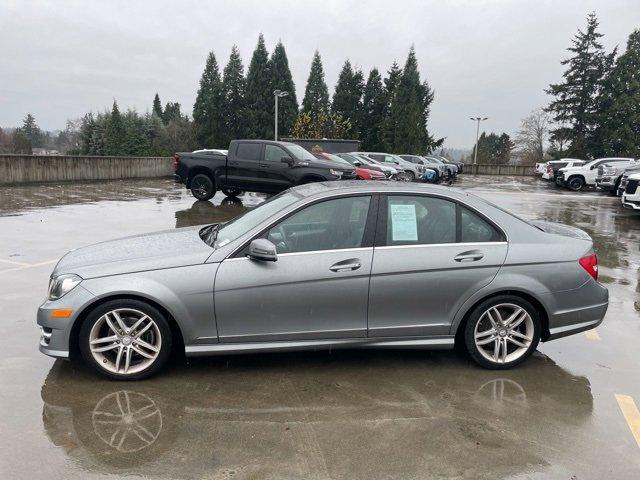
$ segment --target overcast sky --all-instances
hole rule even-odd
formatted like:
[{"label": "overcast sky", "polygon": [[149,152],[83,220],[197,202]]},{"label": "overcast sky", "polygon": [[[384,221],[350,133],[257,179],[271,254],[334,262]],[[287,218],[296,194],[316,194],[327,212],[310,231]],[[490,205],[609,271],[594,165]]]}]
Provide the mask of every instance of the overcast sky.
[{"label": "overcast sky", "polygon": [[559,81],[563,70],[559,62],[578,27],[584,27],[586,14],[596,10],[607,49],[624,44],[631,30],[640,27],[640,0],[548,0],[544,1],[468,0],[434,1],[412,0],[379,1],[299,0],[220,1],[100,0],[54,1],[0,0],[0,126],[18,126],[27,112],[33,113],[42,129],[63,129],[66,119],[109,108],[115,97],[122,110],[129,106],[143,112],[149,110],[156,91],[163,101],[178,101],[190,115],[208,50],[214,50],[222,71],[234,43],[239,46],[246,69],[260,32],[264,34],[269,52],[280,38],[286,48],[300,102],[315,48],[321,52],[330,93],[334,87],[340,69],[346,58],[366,73],[374,66],[385,72],[395,59],[402,65],[411,45],[415,45],[422,77],[427,79],[436,93],[428,128],[438,137],[445,136],[447,147],[470,147],[475,139],[475,128],[468,116],[478,114],[490,117],[484,126],[487,131],[514,133],[522,116],[548,102],[543,90],[550,82]]}]

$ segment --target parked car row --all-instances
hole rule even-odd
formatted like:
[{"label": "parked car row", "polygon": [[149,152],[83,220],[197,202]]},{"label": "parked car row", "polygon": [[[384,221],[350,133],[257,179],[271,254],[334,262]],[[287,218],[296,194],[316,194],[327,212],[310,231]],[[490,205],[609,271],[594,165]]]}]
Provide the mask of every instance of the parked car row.
[{"label": "parked car row", "polygon": [[358,152],[333,154],[325,152],[311,152],[296,143],[261,140],[232,140],[227,150],[211,149],[174,154],[175,181],[184,184],[198,200],[209,200],[219,191],[230,197],[236,197],[245,191],[268,193],[278,193],[291,187],[312,182],[342,180],[381,180],[390,179],[399,181],[437,183],[443,181],[451,183],[462,170],[464,164],[436,156],[398,155],[379,152]]},{"label": "parked car row", "polygon": [[553,181],[555,185],[579,192],[587,187],[593,187],[621,197],[623,206],[636,210],[640,210],[640,192],[636,192],[640,179],[640,159],[636,159],[624,157],[608,157],[588,161],[566,158],[547,162],[543,164],[537,163],[534,168],[535,172],[542,175],[543,179]]}]

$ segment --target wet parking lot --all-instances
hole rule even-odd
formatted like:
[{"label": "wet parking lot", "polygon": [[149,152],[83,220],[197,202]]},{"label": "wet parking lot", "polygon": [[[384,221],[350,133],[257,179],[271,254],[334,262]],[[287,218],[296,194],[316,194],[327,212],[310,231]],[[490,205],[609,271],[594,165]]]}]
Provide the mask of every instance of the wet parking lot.
[{"label": "wet parking lot", "polygon": [[342,479],[512,478],[517,479],[640,479],[640,416],[634,408],[640,404],[640,215],[621,209],[619,199],[594,191],[578,193],[560,190],[539,179],[461,176],[458,185],[522,216],[574,225],[588,232],[594,239],[600,263],[600,281],[610,289],[610,305],[604,323],[595,330],[541,345],[538,352],[520,367],[510,371],[484,371],[457,353],[385,350],[245,355],[176,361],[158,376],[140,383],[107,382],[80,365],[48,358],[37,352],[39,335],[34,315],[45,294],[49,275],[57,259],[71,248],[108,239],[157,230],[224,221],[263,201],[263,196],[249,194],[234,202],[217,195],[212,202],[199,202],[167,179],[0,188],[0,296],[3,316],[0,325],[0,478],[16,479],[63,478]]}]

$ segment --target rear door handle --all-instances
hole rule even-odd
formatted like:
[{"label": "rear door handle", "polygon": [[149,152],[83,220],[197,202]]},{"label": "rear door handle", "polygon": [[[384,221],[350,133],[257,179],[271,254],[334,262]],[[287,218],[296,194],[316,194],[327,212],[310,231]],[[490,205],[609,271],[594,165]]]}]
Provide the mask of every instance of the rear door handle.
[{"label": "rear door handle", "polygon": [[455,256],[454,260],[458,262],[469,262],[481,260],[484,256],[483,252],[476,250],[469,251],[463,252]]},{"label": "rear door handle", "polygon": [[361,263],[359,259],[350,259],[342,261],[336,263],[330,267],[330,270],[334,272],[351,271],[357,270],[361,267]]}]

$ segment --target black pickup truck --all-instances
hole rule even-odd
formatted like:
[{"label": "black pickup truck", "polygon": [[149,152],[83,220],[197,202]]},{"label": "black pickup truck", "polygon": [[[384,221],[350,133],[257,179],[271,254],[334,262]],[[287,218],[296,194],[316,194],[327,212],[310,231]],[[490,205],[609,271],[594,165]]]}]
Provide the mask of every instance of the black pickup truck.
[{"label": "black pickup truck", "polygon": [[261,140],[232,140],[227,155],[212,152],[200,153],[178,153],[174,155],[175,182],[184,184],[198,200],[210,200],[219,189],[227,196],[234,197],[245,191],[268,193],[276,193],[296,185],[313,182],[356,178],[355,169],[349,166],[319,159],[303,148],[292,143]]}]

